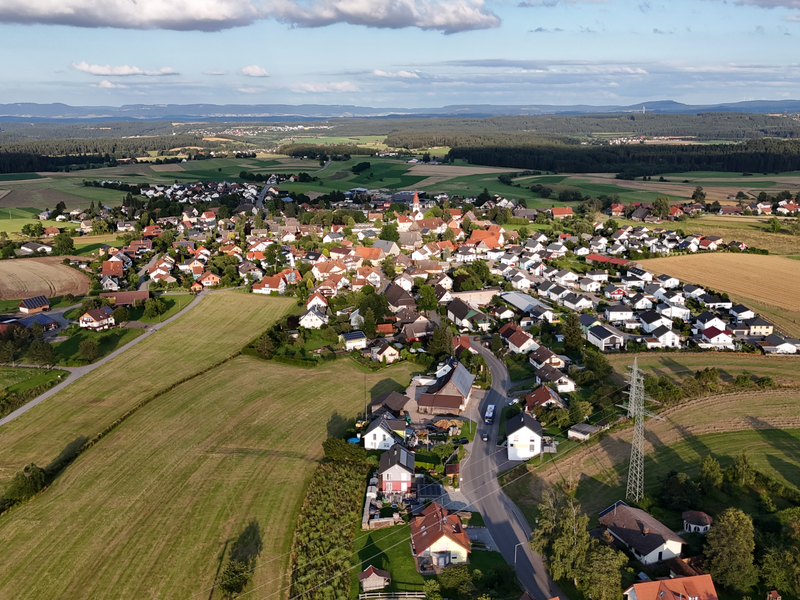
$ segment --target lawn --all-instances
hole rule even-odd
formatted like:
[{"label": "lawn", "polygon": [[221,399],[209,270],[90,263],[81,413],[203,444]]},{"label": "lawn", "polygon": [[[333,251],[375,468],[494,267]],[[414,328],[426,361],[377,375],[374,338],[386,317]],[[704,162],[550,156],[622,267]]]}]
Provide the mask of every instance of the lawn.
[{"label": "lawn", "polygon": [[89,331],[85,329],[78,330],[66,340],[62,342],[55,343],[54,347],[59,357],[58,365],[69,366],[81,366],[88,363],[79,356],[79,344],[86,339],[94,339],[98,345],[98,360],[111,353],[128,343],[143,333],[142,329],[132,329],[116,327],[107,331]]},{"label": "lawn", "polygon": [[[259,523],[263,548],[251,585],[263,594],[277,592],[289,559],[288,552],[306,485],[322,453],[321,442],[328,434],[341,434],[363,404],[363,387],[348,384],[360,376],[346,361],[309,371],[240,356],[171,390],[138,411],[109,436],[83,454],[45,494],[0,521],[0,541],[15,550],[0,573],[0,597],[24,588],[32,597],[121,597],[188,598],[195,594],[220,599],[219,593],[209,594],[220,566],[220,555],[253,518]],[[410,366],[405,363],[366,380],[372,395],[406,386],[410,377]],[[298,379],[300,373],[304,385],[285,385]]]},{"label": "lawn", "polygon": [[[0,390],[7,389],[14,392],[18,392],[44,383],[50,379],[49,377],[41,378],[52,373],[57,374],[52,377],[54,378],[65,371],[55,371],[47,369],[42,369],[19,367],[12,367],[0,366]],[[36,383],[29,385],[30,381],[36,381]]]},{"label": "lawn", "polygon": [[371,565],[377,568],[390,571],[392,576],[392,584],[385,590],[394,592],[409,591],[421,591],[423,587],[424,577],[417,572],[410,548],[410,530],[408,526],[403,525],[389,528],[365,532],[358,530],[355,538],[353,562],[354,568],[351,572],[351,598],[357,598],[360,590],[357,575]]},{"label": "lawn", "polygon": [[146,323],[159,323],[169,318],[187,306],[195,297],[194,295],[188,293],[184,294],[163,294],[158,297],[163,301],[167,308],[166,312],[156,317],[143,317],[144,306],[129,309],[129,321],[140,321]]},{"label": "lawn", "polygon": [[143,400],[192,374],[202,373],[214,364],[238,351],[293,305],[293,300],[285,298],[262,298],[231,292],[217,292],[207,296],[191,311],[68,387],[52,398],[0,429],[0,486],[4,485],[16,469],[27,463],[47,464],[79,436],[91,436],[102,430],[119,416]]}]

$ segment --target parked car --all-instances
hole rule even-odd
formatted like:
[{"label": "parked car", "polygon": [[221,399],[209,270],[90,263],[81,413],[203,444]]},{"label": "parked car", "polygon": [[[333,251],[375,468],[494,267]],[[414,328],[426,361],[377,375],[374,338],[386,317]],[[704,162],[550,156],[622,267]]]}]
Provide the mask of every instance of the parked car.
[{"label": "parked car", "polygon": [[454,444],[461,445],[467,444],[469,443],[469,439],[465,437],[463,437],[452,441]]},{"label": "parked car", "polygon": [[482,433],[481,434],[481,439],[483,442],[487,442],[489,438],[488,434],[484,432]]}]

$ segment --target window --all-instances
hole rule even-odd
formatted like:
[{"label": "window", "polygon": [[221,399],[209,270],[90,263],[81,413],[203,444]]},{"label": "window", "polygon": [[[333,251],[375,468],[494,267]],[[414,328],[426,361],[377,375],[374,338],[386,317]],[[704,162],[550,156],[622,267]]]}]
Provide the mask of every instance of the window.
[{"label": "window", "polygon": [[393,483],[390,482],[386,483],[386,491],[392,491],[392,484]]},{"label": "window", "polygon": [[377,434],[375,433],[373,433],[373,440],[376,440],[377,438]]},{"label": "window", "polygon": [[392,477],[391,473],[386,473],[384,476],[385,480],[389,481],[390,479],[391,481]]},{"label": "window", "polygon": [[515,443],[519,441],[519,436],[515,434],[512,441],[515,442]]}]

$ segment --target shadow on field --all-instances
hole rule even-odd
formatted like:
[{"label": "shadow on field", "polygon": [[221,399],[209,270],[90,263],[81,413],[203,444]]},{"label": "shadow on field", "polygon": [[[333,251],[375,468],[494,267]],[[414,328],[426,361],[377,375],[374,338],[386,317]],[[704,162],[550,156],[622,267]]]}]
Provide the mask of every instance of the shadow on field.
[{"label": "shadow on field", "polygon": [[328,437],[337,437],[341,435],[352,425],[352,420],[338,413],[338,411],[332,414],[326,425],[327,433]]},{"label": "shadow on field", "polygon": [[[770,424],[756,417],[749,417],[748,422],[766,443],[783,456],[789,458],[800,456],[800,440],[796,437],[785,431],[776,428]],[[781,457],[768,454],[767,459],[770,465],[794,486],[800,487],[800,466]]]},{"label": "shadow on field", "polygon": [[261,553],[263,546],[258,520],[253,518],[248,524],[233,544],[230,553],[230,560],[239,562],[249,564]]},{"label": "shadow on field", "polygon": [[67,445],[53,461],[45,467],[46,485],[50,485],[77,457],[83,446],[85,445],[89,438],[85,436],[79,436]]}]

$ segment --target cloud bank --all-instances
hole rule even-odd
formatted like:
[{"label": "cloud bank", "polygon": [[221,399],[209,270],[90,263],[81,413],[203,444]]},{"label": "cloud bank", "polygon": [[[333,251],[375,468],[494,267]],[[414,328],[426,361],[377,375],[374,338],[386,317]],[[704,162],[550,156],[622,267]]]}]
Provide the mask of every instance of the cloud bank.
[{"label": "cloud bank", "polygon": [[268,77],[269,73],[263,68],[256,65],[250,65],[242,68],[241,72],[245,75],[251,77]]},{"label": "cloud bank", "polygon": [[162,67],[161,69],[154,71],[143,70],[138,67],[125,65],[117,66],[89,64],[84,61],[77,63],[72,63],[72,67],[79,71],[85,72],[97,76],[170,76],[177,75],[180,73],[169,67]]},{"label": "cloud bank", "polygon": [[394,29],[412,27],[449,33],[498,27],[501,19],[485,8],[484,0],[312,0],[305,2],[298,0],[108,0],[101,2],[91,0],[0,0],[0,23],[48,24],[95,28],[104,27],[131,29],[151,29],[215,31],[249,25],[259,20],[272,18],[295,27],[321,27],[341,23],[370,27]]}]

